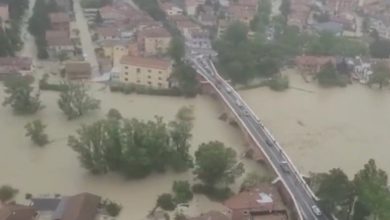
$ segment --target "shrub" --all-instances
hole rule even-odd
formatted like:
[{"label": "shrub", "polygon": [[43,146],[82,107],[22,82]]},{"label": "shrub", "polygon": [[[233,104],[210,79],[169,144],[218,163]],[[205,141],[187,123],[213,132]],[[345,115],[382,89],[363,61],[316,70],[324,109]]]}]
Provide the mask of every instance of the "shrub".
[{"label": "shrub", "polygon": [[217,201],[223,201],[227,199],[233,195],[234,194],[229,187],[218,188],[201,184],[194,184],[192,187],[192,191],[195,193],[199,194],[203,194],[207,196],[210,200]]}]

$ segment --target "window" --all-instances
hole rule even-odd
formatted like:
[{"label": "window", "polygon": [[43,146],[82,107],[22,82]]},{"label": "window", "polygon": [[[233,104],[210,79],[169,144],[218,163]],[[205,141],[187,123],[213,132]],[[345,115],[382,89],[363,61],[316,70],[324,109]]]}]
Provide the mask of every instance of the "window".
[{"label": "window", "polygon": [[130,67],[126,66],[125,65],[125,69],[128,69]]},{"label": "window", "polygon": [[162,80],[162,78],[160,77],[158,77],[158,80]]},{"label": "window", "polygon": [[151,81],[146,82],[149,84],[147,85],[151,85],[152,84]]},{"label": "window", "polygon": [[135,81],[138,83],[140,83],[140,80]]},{"label": "window", "polygon": [[128,78],[125,78],[125,81],[128,81]]},{"label": "window", "polygon": [[148,71],[148,73],[151,73],[152,72],[149,68]]},{"label": "window", "polygon": [[162,71],[158,71],[159,74],[162,74]]},{"label": "window", "polygon": [[152,76],[148,75],[148,79],[151,79],[151,77]]},{"label": "window", "polygon": [[158,87],[162,87],[162,83],[158,83]]},{"label": "window", "polygon": [[136,70],[137,73],[140,73],[141,71],[140,67],[139,69],[138,67]]},{"label": "window", "polygon": [[125,75],[128,75],[128,72],[125,72]]}]

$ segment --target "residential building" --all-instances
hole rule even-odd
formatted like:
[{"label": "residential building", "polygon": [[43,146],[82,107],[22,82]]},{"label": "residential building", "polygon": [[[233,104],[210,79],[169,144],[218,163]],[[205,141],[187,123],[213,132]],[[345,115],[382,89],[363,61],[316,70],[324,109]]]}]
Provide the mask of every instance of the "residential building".
[{"label": "residential building", "polygon": [[249,26],[250,22],[252,21],[256,14],[257,13],[256,8],[249,7],[245,5],[233,4],[231,4],[228,8],[228,18],[231,20],[236,20],[244,23]]},{"label": "residential building", "polygon": [[217,22],[217,16],[213,15],[215,14],[205,13],[200,13],[198,17],[199,24],[200,22],[203,26],[210,27],[216,26]]},{"label": "residential building", "polygon": [[15,204],[9,204],[1,205],[0,203],[0,220],[37,220],[38,214],[36,210],[34,208],[27,206]]},{"label": "residential building", "polygon": [[159,3],[161,9],[164,11],[167,16],[178,15],[183,15],[183,9],[181,8],[169,1],[168,1],[161,0],[157,2]]},{"label": "residential building", "polygon": [[303,73],[315,74],[319,72],[324,65],[330,62],[335,63],[335,58],[330,56],[313,56],[303,55],[295,58],[295,62],[299,70]]},{"label": "residential building", "polygon": [[96,36],[96,40],[119,40],[121,35],[121,33],[117,28],[113,27],[99,27],[95,29]]},{"label": "residential building", "polygon": [[5,68],[6,68],[13,71],[13,72],[28,73],[31,71],[32,63],[32,59],[29,57],[0,57],[0,67]]},{"label": "residential building", "polygon": [[187,15],[191,16],[195,16],[197,11],[197,9],[199,5],[199,4],[198,0],[185,0],[184,5],[185,3],[185,10],[187,14]]},{"label": "residential building", "polygon": [[73,56],[74,54],[75,48],[73,43],[70,38],[69,33],[68,31],[48,30],[46,33],[47,51],[49,55],[49,57],[53,58],[57,58],[60,54],[64,54],[69,57]]},{"label": "residential building", "polygon": [[211,44],[209,33],[209,32],[201,30],[192,30],[186,38],[186,41],[187,45],[193,48],[202,49],[209,49],[212,47]]},{"label": "residential building", "polygon": [[82,61],[68,61],[65,65],[65,77],[69,80],[88,79],[90,78],[92,73],[92,69],[90,63]]},{"label": "residential building", "polygon": [[297,1],[296,0],[291,3],[290,13],[288,17],[287,24],[291,26],[295,26],[299,28],[299,30],[303,30],[306,27],[308,19],[310,15],[311,9],[309,5],[305,2]]},{"label": "residential building", "polygon": [[229,217],[234,220],[262,219],[270,218],[270,216],[276,216],[278,217],[273,219],[287,220],[287,211],[278,192],[274,186],[270,185],[264,185],[245,191],[244,191],[230,198],[223,203],[227,208],[227,212]]},{"label": "residential building", "polygon": [[121,62],[120,77],[120,81],[124,83],[130,83],[156,88],[170,88],[170,83],[169,81],[172,70],[172,62],[168,60],[153,58],[144,57],[128,56],[123,56]]},{"label": "residential building", "polygon": [[54,13],[50,13],[49,16],[51,29],[55,30],[70,31],[70,19],[69,15],[63,12],[56,12]]},{"label": "residential building", "polygon": [[199,216],[190,218],[187,220],[233,220],[224,214],[220,212],[216,211],[209,211],[209,212],[202,214]]},{"label": "residential building", "polygon": [[9,9],[8,4],[0,3],[0,28],[5,29],[9,23],[10,19],[9,14]]},{"label": "residential building", "polygon": [[82,193],[72,196],[64,196],[60,198],[33,198],[31,203],[31,207],[36,209],[39,215],[44,215],[47,219],[60,220],[96,220],[102,214],[99,211],[99,207],[101,200],[99,196],[93,194],[87,193]]},{"label": "residential building", "polygon": [[172,38],[169,32],[165,29],[161,27],[153,27],[151,28],[146,28],[138,32],[137,36],[137,40],[139,47],[145,54],[146,55],[155,55],[162,54],[167,52],[170,46],[171,38]]}]

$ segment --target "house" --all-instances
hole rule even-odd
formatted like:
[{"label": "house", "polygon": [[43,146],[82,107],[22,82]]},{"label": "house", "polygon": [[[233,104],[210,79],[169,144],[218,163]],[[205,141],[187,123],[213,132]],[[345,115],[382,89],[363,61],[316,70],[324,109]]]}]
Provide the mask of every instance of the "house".
[{"label": "house", "polygon": [[306,26],[308,19],[310,15],[311,10],[310,6],[308,6],[306,2],[302,2],[298,1],[299,2],[292,1],[295,2],[291,4],[290,13],[288,17],[287,24],[291,26],[295,26],[298,27],[299,30],[303,30]]},{"label": "house", "polygon": [[100,197],[93,194],[87,193],[82,193],[72,196],[64,196],[60,198],[32,198],[30,206],[36,209],[39,214],[45,216],[45,219],[60,220],[95,220],[99,214]]},{"label": "house", "polygon": [[273,219],[287,220],[287,211],[277,190],[274,186],[270,185],[261,185],[249,190],[245,191],[233,196],[224,202],[225,207],[226,206],[228,215],[231,219],[236,220],[259,219],[266,219],[275,216]]},{"label": "house", "polygon": [[32,63],[32,59],[28,57],[0,57],[0,80],[4,80],[7,76],[16,75],[24,73],[30,73],[31,71]]},{"label": "house", "polygon": [[6,204],[4,205],[0,205],[0,220],[37,220],[38,214],[36,210],[34,208],[27,206],[15,204]]},{"label": "house", "polygon": [[335,62],[335,58],[330,56],[313,56],[303,55],[295,58],[295,62],[299,70],[304,73],[315,74],[319,72],[324,65],[330,62],[334,63]]},{"label": "house", "polygon": [[256,14],[256,9],[254,8],[243,5],[235,4],[231,4],[228,8],[228,18],[231,20],[235,21],[239,21],[249,26],[250,22],[252,21]]},{"label": "house", "polygon": [[90,63],[82,61],[70,61],[65,64],[65,77],[70,80],[84,79],[88,79],[90,78],[92,73],[92,69]]},{"label": "house", "polygon": [[167,16],[178,15],[183,15],[184,10],[174,4],[170,2],[165,2],[159,1],[160,8],[164,11]]},{"label": "house", "polygon": [[134,56],[123,56],[120,63],[121,64],[120,75],[120,81],[124,83],[130,83],[156,88],[168,88],[171,86],[169,81],[172,70],[172,62],[168,60],[162,59]]},{"label": "house", "polygon": [[0,67],[7,68],[11,69],[18,72],[27,73],[30,71],[31,71],[32,63],[32,59],[29,57],[0,57]]},{"label": "house", "polygon": [[185,0],[184,2],[185,8],[185,12],[186,10],[187,15],[191,16],[195,16],[197,11],[198,6],[200,5],[198,1],[199,0]]},{"label": "house", "polygon": [[10,20],[9,13],[9,9],[8,4],[0,3],[0,28],[4,29],[5,28],[6,28]]},{"label": "house", "polygon": [[51,29],[56,30],[70,31],[70,19],[69,15],[63,12],[57,12],[53,13],[50,13],[49,16],[50,21]]},{"label": "house", "polygon": [[161,27],[153,27],[151,28],[147,28],[142,30],[138,32],[137,36],[137,40],[139,47],[145,54],[146,55],[155,55],[167,52],[170,46],[170,43],[172,38],[170,33],[165,29]]},{"label": "house", "polygon": [[115,40],[120,39],[121,33],[117,28],[113,27],[99,27],[94,31],[96,32],[97,40]]},{"label": "house", "polygon": [[188,218],[188,220],[233,220],[224,214],[220,212],[216,211],[209,211],[209,212],[202,214],[201,215],[196,217]]},{"label": "house", "polygon": [[69,57],[74,55],[75,48],[73,43],[70,38],[69,33],[68,31],[49,30],[47,31],[46,32],[46,36],[45,36],[47,44],[47,51],[49,55],[49,57],[53,58],[57,58],[60,54],[64,54]]}]

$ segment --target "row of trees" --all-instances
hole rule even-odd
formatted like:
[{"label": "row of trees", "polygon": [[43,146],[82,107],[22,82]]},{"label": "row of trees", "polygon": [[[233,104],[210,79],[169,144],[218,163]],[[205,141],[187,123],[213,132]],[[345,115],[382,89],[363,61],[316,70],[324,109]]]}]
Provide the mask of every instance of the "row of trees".
[{"label": "row of trees", "polygon": [[47,1],[43,0],[36,0],[33,11],[33,15],[31,17],[29,21],[29,32],[34,36],[36,45],[37,47],[37,54],[40,59],[43,59],[48,58],[47,48],[47,44],[45,36],[46,32],[50,27],[50,23],[48,13],[49,15],[49,6]]},{"label": "row of trees", "polygon": [[191,134],[192,123],[188,120],[184,120],[179,117],[175,120],[166,124],[161,117],[156,117],[154,121],[141,121],[137,119],[124,119],[117,113],[110,112],[107,118],[96,122],[90,125],[84,125],[77,131],[77,135],[73,136],[69,136],[68,145],[79,154],[80,161],[83,166],[95,174],[101,174],[110,171],[117,171],[130,178],[139,178],[144,177],[153,172],[164,172],[168,167],[178,172],[185,171],[192,166],[192,158],[188,151]]},{"label": "row of trees", "polygon": [[325,212],[335,214],[338,219],[355,220],[363,220],[371,217],[371,219],[378,220],[390,219],[390,192],[388,186],[388,177],[385,172],[377,167],[375,161],[371,159],[361,170],[356,173],[353,180],[349,180],[348,176],[340,169],[333,169],[326,173],[312,174],[311,180],[311,184],[316,191],[317,196],[320,198],[320,206]]},{"label": "row of trees", "polygon": [[[8,77],[4,80],[5,92],[8,95],[3,102],[4,106],[10,105],[15,113],[20,114],[33,114],[40,110],[44,107],[41,103],[39,98],[41,93],[34,91],[32,84],[34,80],[31,76],[14,75]],[[58,101],[58,107],[62,110],[69,120],[78,118],[84,115],[88,112],[100,108],[100,101],[89,96],[88,89],[84,84],[76,83],[69,83],[71,82],[61,85],[62,90]]]}]

